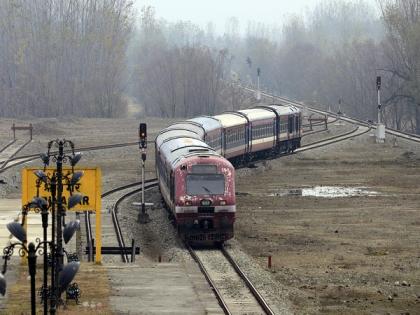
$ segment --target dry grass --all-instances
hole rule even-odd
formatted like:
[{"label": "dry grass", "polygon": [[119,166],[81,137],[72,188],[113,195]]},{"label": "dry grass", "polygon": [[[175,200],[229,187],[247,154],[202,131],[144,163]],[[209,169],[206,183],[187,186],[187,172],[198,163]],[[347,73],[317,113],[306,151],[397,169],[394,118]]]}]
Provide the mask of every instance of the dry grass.
[{"label": "dry grass", "polygon": [[[78,305],[73,301],[69,301],[66,307],[60,307],[58,314],[74,315],[93,314],[112,314],[109,303],[109,295],[110,289],[108,281],[108,276],[106,268],[102,266],[89,263],[82,263],[75,280],[78,283],[81,290],[81,297]],[[2,314],[8,314],[12,315],[19,314],[30,314],[30,285],[28,275],[27,266],[20,266],[17,271],[19,275],[15,284],[9,288],[9,296],[6,309]],[[42,265],[39,265],[37,272],[36,286],[37,290],[42,284],[42,275],[43,277]],[[37,295],[37,314],[42,314],[42,306]],[[65,293],[62,297],[65,298]]]}]

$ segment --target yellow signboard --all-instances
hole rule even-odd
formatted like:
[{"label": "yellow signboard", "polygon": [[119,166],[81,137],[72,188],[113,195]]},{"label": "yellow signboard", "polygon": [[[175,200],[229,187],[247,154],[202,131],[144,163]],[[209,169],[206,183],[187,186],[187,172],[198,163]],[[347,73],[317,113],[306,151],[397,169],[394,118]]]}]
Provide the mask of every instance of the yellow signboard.
[{"label": "yellow signboard", "polygon": [[[84,168],[82,169],[78,168],[74,171],[83,171],[84,175],[75,186],[73,193],[81,193],[83,197],[82,201],[70,210],[77,211],[95,211],[100,212],[101,208],[101,173],[99,168]],[[41,168],[24,168],[22,171],[22,205],[26,204],[32,200],[33,198],[37,196],[37,191],[36,182],[38,178],[33,172]],[[51,204],[51,192],[46,189],[45,185],[42,182],[39,191],[39,196],[44,198]],[[69,187],[66,184],[66,180],[63,180],[63,196],[62,201],[65,206],[70,195]],[[51,178],[56,168],[47,168],[45,171],[47,177]],[[67,175],[71,179],[71,168],[63,168],[63,177]]]},{"label": "yellow signboard", "polygon": [[[95,227],[96,233],[96,255],[95,259],[96,263],[101,263],[101,173],[100,168],[75,168],[75,171],[83,171],[84,175],[74,187],[73,193],[79,193],[83,195],[83,200],[70,211],[95,211],[96,222]],[[37,185],[36,185],[38,177],[33,172],[43,168],[24,168],[22,171],[22,205],[25,205],[31,201],[34,197],[39,196],[45,198],[50,205],[51,201],[51,193],[43,182],[38,189]],[[64,167],[63,170],[63,194],[62,201],[65,206],[70,196],[69,187],[66,182],[72,177],[71,168]],[[52,177],[55,168],[46,168],[45,173],[49,179]]]}]

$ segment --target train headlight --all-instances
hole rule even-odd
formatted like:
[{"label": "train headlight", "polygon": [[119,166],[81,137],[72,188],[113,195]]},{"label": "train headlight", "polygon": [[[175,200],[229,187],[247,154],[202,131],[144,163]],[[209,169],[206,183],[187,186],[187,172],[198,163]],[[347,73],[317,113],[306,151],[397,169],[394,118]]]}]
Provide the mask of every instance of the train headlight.
[{"label": "train headlight", "polygon": [[211,200],[205,199],[203,200],[201,200],[201,205],[204,206],[210,206],[211,204]]},{"label": "train headlight", "polygon": [[222,206],[226,205],[226,201],[225,200],[221,200],[220,203],[221,207]]},{"label": "train headlight", "polygon": [[185,202],[186,207],[187,206],[191,206],[192,204],[192,202],[188,200],[186,201]]}]

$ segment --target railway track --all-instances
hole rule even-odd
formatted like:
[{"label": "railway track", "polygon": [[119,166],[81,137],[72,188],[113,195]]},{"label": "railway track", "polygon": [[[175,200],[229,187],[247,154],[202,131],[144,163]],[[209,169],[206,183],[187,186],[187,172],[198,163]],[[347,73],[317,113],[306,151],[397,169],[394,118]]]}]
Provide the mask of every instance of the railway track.
[{"label": "railway track", "polygon": [[[119,247],[122,262],[127,263],[129,262],[128,254],[124,249],[126,246],[122,230],[118,218],[118,212],[119,206],[123,200],[142,191],[141,184],[143,182],[135,182],[112,189],[102,194],[101,197],[106,198],[103,202],[109,204],[103,208],[111,210],[108,212],[102,212],[102,233],[103,237],[102,244],[103,247]],[[92,214],[86,211],[85,216],[86,235],[88,251],[88,261],[93,260],[93,229],[91,221]],[[145,190],[157,187],[157,179],[150,179],[145,181]],[[116,193],[118,196],[114,197]]]},{"label": "railway track", "polygon": [[11,140],[11,141],[1,148],[0,149],[0,153],[1,153],[5,150],[11,145],[17,141],[15,140]]},{"label": "railway track", "polygon": [[[327,115],[329,117],[334,117],[341,120],[357,125],[366,127],[370,127],[372,129],[376,129],[376,125],[372,125],[365,121],[355,118],[344,116],[339,116],[335,113],[329,111],[325,111],[310,107],[300,102],[293,101],[289,99],[264,92],[261,92],[261,95],[268,98],[279,101],[285,104],[290,104],[298,107],[307,109],[309,111],[323,115]],[[415,142],[420,143],[420,135],[416,135],[386,127],[386,133],[394,136]],[[249,92],[255,93],[255,90],[247,87],[241,87],[245,90]]]},{"label": "railway track", "polygon": [[350,131],[342,134],[325,139],[313,142],[302,146],[293,152],[297,153],[313,149],[322,147],[342,141],[359,136],[360,136],[369,132],[372,128],[368,127],[364,127],[358,126],[357,127]]},{"label": "railway track", "polygon": [[9,163],[11,167],[12,166],[14,165],[13,161],[15,160],[15,156],[27,145],[32,141],[30,140],[29,140],[25,142],[17,140],[12,140],[0,150],[0,172],[4,170],[7,166]]},{"label": "railway track", "polygon": [[274,314],[273,310],[269,306],[262,296],[232,257],[224,247],[217,249],[204,249],[196,250],[187,244],[185,245],[193,258],[199,266],[217,298],[221,307],[225,314]]},{"label": "railway track", "polygon": [[[1,173],[15,166],[21,165],[35,160],[39,159],[40,153],[27,155],[16,156],[17,153],[23,149],[23,147],[12,156],[8,160],[7,165],[0,166],[0,173]],[[84,152],[99,150],[111,149],[114,148],[131,146],[138,145],[138,142],[130,142],[126,143],[117,143],[113,144],[96,146],[84,147],[78,148],[77,151]],[[51,150],[50,155],[56,154],[57,152]],[[71,153],[71,150],[65,150],[64,153]],[[153,141],[149,141],[148,143],[153,144]],[[30,141],[29,141],[24,145],[26,146]],[[1,164],[1,158],[0,161]]]}]

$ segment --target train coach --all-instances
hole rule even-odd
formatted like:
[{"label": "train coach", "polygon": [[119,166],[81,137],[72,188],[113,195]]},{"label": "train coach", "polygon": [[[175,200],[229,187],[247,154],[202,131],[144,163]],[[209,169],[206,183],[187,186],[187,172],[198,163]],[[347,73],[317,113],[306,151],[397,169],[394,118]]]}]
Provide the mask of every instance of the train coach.
[{"label": "train coach", "polygon": [[302,122],[301,111],[297,107],[290,105],[261,105],[254,108],[230,112],[226,112],[220,115],[212,116],[203,116],[191,119],[185,122],[198,125],[202,129],[200,133],[204,141],[220,154],[231,161],[236,166],[246,166],[250,161],[266,158],[274,157],[284,153],[291,152],[300,147],[302,132]]},{"label": "train coach", "polygon": [[236,209],[235,202],[234,167],[244,165],[256,159],[275,157],[283,153],[291,152],[300,147],[301,135],[301,111],[296,107],[289,105],[261,105],[254,108],[231,112],[226,112],[220,115],[212,116],[201,116],[174,124],[161,131],[155,140],[156,158],[156,171],[163,199],[174,218],[175,222],[182,237],[188,241],[207,242],[223,242],[233,237],[233,227]]}]

